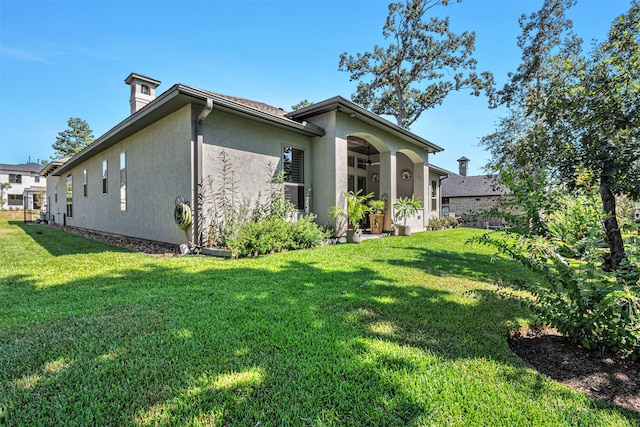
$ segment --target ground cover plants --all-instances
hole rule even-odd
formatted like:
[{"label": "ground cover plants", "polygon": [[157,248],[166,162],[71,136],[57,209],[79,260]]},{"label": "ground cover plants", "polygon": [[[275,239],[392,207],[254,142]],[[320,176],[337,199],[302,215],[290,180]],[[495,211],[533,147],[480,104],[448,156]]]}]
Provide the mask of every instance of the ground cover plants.
[{"label": "ground cover plants", "polygon": [[316,216],[312,214],[298,214],[297,209],[286,199],[284,182],[286,178],[286,170],[276,171],[272,164],[267,165],[265,180],[267,190],[264,199],[260,193],[252,205],[248,200],[242,200],[238,194],[235,172],[227,154],[223,149],[219,154],[219,169],[216,177],[209,175],[199,186],[198,204],[199,222],[207,225],[206,236],[199,236],[197,246],[212,247],[230,250],[232,258],[254,256],[289,250],[310,248],[321,244],[326,235],[315,222]]},{"label": "ground cover plants", "polygon": [[640,423],[637,413],[586,397],[539,374],[513,354],[507,344],[508,332],[533,320],[529,313],[508,296],[496,294],[498,278],[526,278],[530,273],[515,262],[499,256],[494,262],[492,249],[464,244],[479,231],[458,229],[365,241],[362,245],[335,245],[239,260],[223,260],[199,256],[156,258],[77,237],[46,226],[0,219],[0,425],[234,425],[246,426],[479,425],[589,425],[632,426]]}]

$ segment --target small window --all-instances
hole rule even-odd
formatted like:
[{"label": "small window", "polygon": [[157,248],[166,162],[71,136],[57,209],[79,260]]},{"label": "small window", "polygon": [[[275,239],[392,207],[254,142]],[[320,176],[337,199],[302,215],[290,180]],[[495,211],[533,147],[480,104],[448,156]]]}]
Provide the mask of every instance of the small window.
[{"label": "small window", "polygon": [[142,86],[141,84],[141,93],[147,95],[151,94],[150,93],[150,90],[148,86],[143,84]]},{"label": "small window", "polygon": [[348,175],[348,191],[356,192],[355,191],[355,176],[353,175]]},{"label": "small window", "polygon": [[431,210],[436,212],[437,208],[437,181],[433,180],[431,182]]},{"label": "small window", "polygon": [[305,190],[304,181],[304,150],[288,146],[283,146],[283,166],[285,186],[285,197],[290,202],[299,210],[304,209]]},{"label": "small window", "polygon": [[11,206],[23,206],[23,195],[19,194],[8,194],[8,205]]},{"label": "small window", "polygon": [[56,182],[54,189],[54,202],[57,203],[58,201],[58,185]]},{"label": "small window", "polygon": [[9,174],[9,183],[17,184],[21,184],[22,182],[22,175],[18,174]]},{"label": "small window", "polygon": [[72,175],[68,175],[66,181],[66,216],[69,217],[73,217],[73,182]]},{"label": "small window", "polygon": [[449,205],[449,198],[447,197],[443,197],[442,200],[442,204],[445,205]]},{"label": "small window", "polygon": [[361,194],[365,194],[367,193],[366,188],[367,177],[365,176],[358,176],[357,179],[358,186],[357,190],[360,191],[361,189]]},{"label": "small window", "polygon": [[41,176],[37,175],[34,177],[34,181],[37,183],[41,182],[40,181],[40,177]]},{"label": "small window", "polygon": [[102,165],[102,192],[103,194],[107,194],[108,183],[107,180],[107,160],[103,160]]},{"label": "small window", "polygon": [[83,196],[86,197],[88,196],[87,179],[87,171],[85,168],[83,171]]},{"label": "small window", "polygon": [[120,211],[124,213],[127,209],[127,193],[126,189],[127,185],[126,166],[126,152],[122,152],[120,155]]},{"label": "small window", "polygon": [[360,169],[366,169],[367,163],[366,164],[366,159],[362,158],[358,158],[357,161],[357,168]]},{"label": "small window", "polygon": [[355,167],[355,157],[353,156],[348,156],[348,167]]}]

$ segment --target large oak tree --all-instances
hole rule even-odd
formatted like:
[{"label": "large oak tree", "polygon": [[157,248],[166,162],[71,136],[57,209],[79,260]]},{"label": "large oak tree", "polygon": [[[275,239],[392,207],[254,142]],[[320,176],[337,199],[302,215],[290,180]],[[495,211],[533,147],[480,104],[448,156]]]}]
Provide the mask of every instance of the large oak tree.
[{"label": "large oak tree", "polygon": [[[612,266],[616,270],[626,257],[617,218],[615,196],[625,194],[636,199],[640,197],[640,3],[632,1],[628,12],[620,16],[613,22],[606,40],[598,44],[586,55],[581,52],[578,39],[573,36],[569,22],[564,19],[564,10],[575,2],[571,0],[546,0],[541,10],[522,20],[523,34],[523,64],[504,89],[495,94],[494,100],[511,106],[511,115],[518,114],[526,120],[529,125],[515,133],[505,126],[482,140],[494,155],[492,164],[497,171],[517,170],[525,180],[534,172],[540,170],[549,178],[570,187],[580,178],[581,183],[598,186],[605,216],[604,226],[611,255]],[[544,192],[546,181],[533,191]]]},{"label": "large oak tree", "polygon": [[451,91],[468,88],[476,96],[493,84],[493,76],[490,72],[475,73],[477,61],[471,56],[475,49],[475,33],[466,31],[458,34],[451,31],[448,17],[442,18],[435,16],[427,18],[426,13],[437,6],[448,6],[449,0],[409,0],[388,5],[389,13],[382,31],[387,42],[385,46],[374,45],[373,51],[351,55],[344,53],[340,56],[339,69],[350,73],[350,80],[358,82],[357,92],[352,95],[352,100],[377,114],[393,116],[399,126],[408,128],[418,119],[422,112],[441,104]]}]

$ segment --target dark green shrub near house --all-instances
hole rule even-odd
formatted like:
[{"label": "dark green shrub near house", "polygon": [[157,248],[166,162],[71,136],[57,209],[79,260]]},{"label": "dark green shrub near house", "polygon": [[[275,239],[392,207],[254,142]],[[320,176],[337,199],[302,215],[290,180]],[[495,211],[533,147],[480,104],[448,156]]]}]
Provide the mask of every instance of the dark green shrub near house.
[{"label": "dark green shrub near house", "polygon": [[243,225],[235,236],[227,242],[233,257],[255,256],[288,250],[309,248],[319,245],[324,237],[324,233],[314,221],[315,217],[310,215],[301,217],[298,221],[289,221],[283,218],[275,217],[254,222],[248,222]]}]

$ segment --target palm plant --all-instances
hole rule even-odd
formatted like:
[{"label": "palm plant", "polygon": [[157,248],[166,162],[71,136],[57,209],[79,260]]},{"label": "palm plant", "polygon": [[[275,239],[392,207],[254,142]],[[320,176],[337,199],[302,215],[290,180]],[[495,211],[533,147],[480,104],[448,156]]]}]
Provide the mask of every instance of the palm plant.
[{"label": "palm plant", "polygon": [[367,205],[367,201],[374,196],[373,192],[363,195],[361,189],[356,192],[350,191],[344,193],[347,201],[346,217],[348,222],[355,231],[359,228],[360,223],[367,213],[371,212],[371,208]]}]

